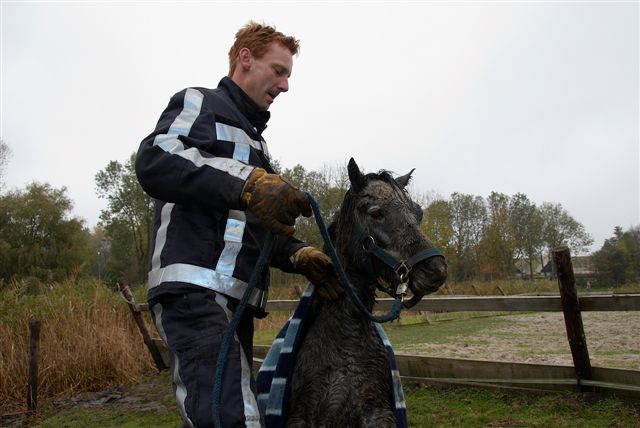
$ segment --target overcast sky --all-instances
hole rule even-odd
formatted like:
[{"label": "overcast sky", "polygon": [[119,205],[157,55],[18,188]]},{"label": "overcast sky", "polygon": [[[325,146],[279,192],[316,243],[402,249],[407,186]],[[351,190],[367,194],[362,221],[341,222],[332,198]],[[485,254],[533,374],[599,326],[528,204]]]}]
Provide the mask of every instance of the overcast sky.
[{"label": "overcast sky", "polygon": [[595,237],[594,250],[599,248],[617,225],[627,228],[640,223],[639,179],[639,2],[431,2],[356,3],[10,2],[1,0],[1,137],[13,151],[5,176],[8,188],[22,188],[33,180],[67,187],[76,214],[93,227],[106,203],[96,197],[94,177],[111,160],[125,161],[154,126],[171,95],[188,86],[215,87],[228,68],[227,53],[237,29],[251,19],[270,24],[301,39],[301,55],[295,59],[289,92],[277,97],[265,135],[272,156],[287,168],[299,163],[309,170],[345,162],[352,156],[366,171],[388,169],[401,174],[415,167],[413,192],[436,193],[448,198],[454,191],[486,197],[493,191],[512,195],[521,191],[537,204],[548,202],[559,203]]}]

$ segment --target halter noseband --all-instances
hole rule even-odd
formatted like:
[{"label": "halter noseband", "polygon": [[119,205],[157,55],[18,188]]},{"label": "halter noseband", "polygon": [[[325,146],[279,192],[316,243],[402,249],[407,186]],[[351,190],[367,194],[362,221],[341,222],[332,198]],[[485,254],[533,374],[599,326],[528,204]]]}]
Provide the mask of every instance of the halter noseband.
[{"label": "halter noseband", "polygon": [[[372,276],[376,276],[373,267],[372,255],[392,269],[394,273],[394,279],[389,287],[385,287],[376,282],[377,288],[395,298],[400,297],[403,301],[407,291],[408,277],[414,266],[423,261],[436,257],[444,257],[441,251],[434,247],[420,251],[409,258],[402,260],[398,260],[375,243],[375,239],[370,235],[365,235],[359,231],[356,231],[357,240],[363,249],[365,266]],[[415,295],[411,300],[404,305],[407,309],[413,306],[420,300]]]}]

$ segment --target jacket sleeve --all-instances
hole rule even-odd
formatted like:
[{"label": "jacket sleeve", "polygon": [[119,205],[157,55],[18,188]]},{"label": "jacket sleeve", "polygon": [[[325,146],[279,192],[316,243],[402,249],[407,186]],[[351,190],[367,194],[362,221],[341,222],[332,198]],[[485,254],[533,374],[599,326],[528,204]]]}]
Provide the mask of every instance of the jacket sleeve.
[{"label": "jacket sleeve", "polygon": [[204,104],[204,94],[198,89],[188,88],[173,96],[158,122],[155,130],[141,142],[136,159],[136,174],[142,187],[151,197],[168,202],[186,204],[194,203],[216,208],[240,209],[240,194],[246,180],[254,168],[239,161],[224,157],[216,157],[204,150],[216,141],[215,116],[213,111],[207,110]]},{"label": "jacket sleeve", "polygon": [[280,235],[276,235],[274,241],[273,249],[272,251],[271,266],[275,267],[285,272],[292,273],[297,273],[292,261],[291,260],[291,256],[299,249],[309,245],[304,242],[299,240],[294,237],[287,237]]}]

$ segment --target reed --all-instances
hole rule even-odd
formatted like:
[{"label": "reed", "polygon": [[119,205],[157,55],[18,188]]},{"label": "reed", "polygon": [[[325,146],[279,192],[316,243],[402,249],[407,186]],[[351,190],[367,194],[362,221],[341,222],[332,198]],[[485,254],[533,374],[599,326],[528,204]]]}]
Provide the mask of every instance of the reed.
[{"label": "reed", "polygon": [[44,285],[25,282],[14,282],[0,290],[0,414],[24,411],[28,377],[29,320],[41,319],[39,384],[38,389],[40,403],[67,397],[76,393],[97,391],[132,382],[153,371],[152,361],[133,322],[127,306],[118,295],[98,281],[86,280],[77,283],[69,281]]}]

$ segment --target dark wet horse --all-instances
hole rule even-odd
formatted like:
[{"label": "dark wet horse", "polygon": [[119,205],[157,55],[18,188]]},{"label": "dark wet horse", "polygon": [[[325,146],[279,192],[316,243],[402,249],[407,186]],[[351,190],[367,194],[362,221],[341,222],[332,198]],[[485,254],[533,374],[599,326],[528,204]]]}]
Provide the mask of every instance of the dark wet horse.
[{"label": "dark wet horse", "polygon": [[[313,319],[300,350],[294,371],[287,427],[376,427],[396,427],[391,406],[392,386],[387,355],[374,330],[373,323],[362,315],[346,295],[337,301],[318,303],[313,310]],[[419,225],[423,216],[420,206],[411,200],[405,188],[414,172],[395,179],[387,172],[364,175],[352,158],[348,166],[351,188],[346,194],[341,208],[329,229],[339,257],[351,284],[369,311],[374,307],[376,285],[380,280],[391,283],[396,275],[390,267],[376,259],[367,267],[361,236],[366,236],[369,243],[374,242],[397,260],[404,260],[433,246],[420,230]],[[417,264],[410,272],[408,285],[413,294],[420,297],[438,289],[446,280],[446,265],[442,257],[434,257]]]}]

